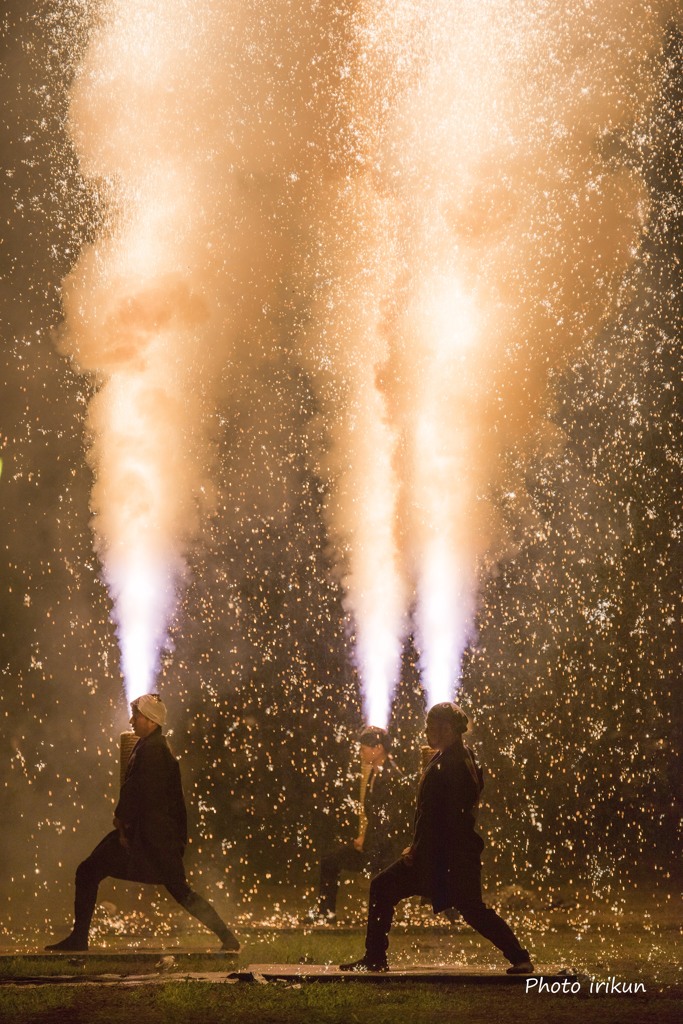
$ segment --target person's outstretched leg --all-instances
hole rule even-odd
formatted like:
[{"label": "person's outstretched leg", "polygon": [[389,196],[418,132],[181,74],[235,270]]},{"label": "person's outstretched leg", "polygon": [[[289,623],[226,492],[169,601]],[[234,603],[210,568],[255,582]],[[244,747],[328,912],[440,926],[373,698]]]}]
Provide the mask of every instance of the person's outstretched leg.
[{"label": "person's outstretched leg", "polygon": [[458,894],[455,906],[465,921],[500,950],[513,966],[524,964],[530,965],[530,956],[528,951],[523,948],[507,923],[493,910],[483,903],[481,891],[481,865],[478,859],[461,866],[458,873]]},{"label": "person's outstretched leg", "polygon": [[523,948],[507,923],[493,910],[485,905],[482,901],[477,902],[469,901],[459,905],[458,908],[464,920],[484,937],[494,944],[513,965],[530,961],[529,952]]},{"label": "person's outstretched leg", "polygon": [[395,907],[401,900],[417,893],[417,881],[415,869],[402,858],[376,876],[371,881],[364,957],[352,963],[340,965],[341,970],[358,971],[387,970],[386,952],[389,944],[388,935],[392,924]]},{"label": "person's outstretched leg", "polygon": [[221,918],[208,901],[191,889],[188,884],[166,884],[167,890],[176,901],[217,936],[220,940],[224,951],[238,952],[240,948],[239,940]]},{"label": "person's outstretched leg", "polygon": [[44,947],[48,951],[64,952],[69,951],[84,951],[88,949],[89,930],[96,903],[99,884],[106,877],[126,877],[127,854],[120,845],[118,833],[113,831],[105,837],[88,858],[78,866],[75,878],[74,924],[71,934],[61,941]]},{"label": "person's outstretched leg", "polygon": [[333,851],[322,858],[320,868],[320,881],[318,903],[318,912],[321,918],[331,921],[336,920],[336,907],[341,870],[361,871],[365,865],[366,859],[365,855],[354,847],[352,843],[340,845]]}]

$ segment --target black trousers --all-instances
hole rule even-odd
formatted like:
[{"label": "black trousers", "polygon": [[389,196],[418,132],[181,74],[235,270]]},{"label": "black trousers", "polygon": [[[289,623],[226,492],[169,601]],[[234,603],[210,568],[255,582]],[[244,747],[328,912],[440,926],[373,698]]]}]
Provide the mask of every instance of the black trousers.
[{"label": "black trousers", "polygon": [[[77,867],[76,876],[75,907],[73,934],[87,945],[89,930],[96,903],[99,884],[106,876],[130,881],[127,853],[121,845],[117,833],[112,833],[99,844],[88,858]],[[192,890],[184,878],[172,883],[162,883],[172,897],[192,915],[224,941],[233,934],[208,902]]]},{"label": "black trousers", "polygon": [[[423,891],[425,883],[421,884],[418,869],[401,858],[371,880],[366,940],[366,954],[369,960],[380,963],[384,958],[389,944],[388,936],[393,920],[394,909],[401,900],[416,895],[430,895]],[[481,892],[481,866],[477,857],[463,864],[458,879],[454,906],[466,922],[496,946],[512,964],[529,959],[529,953],[523,949],[509,926],[492,910],[483,903]]]},{"label": "black trousers", "polygon": [[352,843],[347,844],[340,844],[330,853],[322,858],[320,872],[319,903],[319,910],[321,914],[335,914],[340,875],[343,870],[358,872],[365,868],[368,858],[363,852],[356,849]]}]

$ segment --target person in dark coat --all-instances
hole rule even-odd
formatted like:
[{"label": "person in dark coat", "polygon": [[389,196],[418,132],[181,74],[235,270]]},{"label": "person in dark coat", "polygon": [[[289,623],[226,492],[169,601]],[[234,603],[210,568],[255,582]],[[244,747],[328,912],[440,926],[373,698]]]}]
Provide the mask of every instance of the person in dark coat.
[{"label": "person in dark coat", "polygon": [[405,777],[390,755],[391,741],[386,729],[371,726],[363,729],[359,736],[362,763],[370,769],[366,784],[363,805],[366,826],[363,833],[349,843],[340,843],[321,860],[318,908],[308,918],[317,924],[334,924],[336,920],[336,905],[341,871],[359,872],[365,870],[373,876],[395,859],[403,844],[405,831],[402,793]]},{"label": "person in dark coat", "polygon": [[468,746],[461,740],[469,722],[463,711],[455,704],[443,703],[434,706],[427,715],[427,740],[434,753],[419,782],[412,843],[398,860],[371,881],[365,955],[356,962],[340,965],[344,971],[387,971],[388,937],[396,905],[405,898],[417,895],[430,899],[435,914],[454,907],[469,924],[496,946],[511,963],[508,973],[527,974],[534,972],[529,954],[520,944],[509,926],[481,900],[481,854],[484,843],[475,830],[476,809],[483,784],[483,774]]},{"label": "person in dark coat", "polygon": [[45,947],[49,951],[87,951],[90,924],[95,908],[99,883],[106,877],[138,882],[164,885],[174,899],[218,936],[225,951],[239,951],[239,941],[209,903],[189,887],[185,874],[183,856],[187,840],[187,817],[178,762],[171,752],[162,731],[166,718],[166,707],[156,694],[146,694],[131,703],[131,724],[138,739],[129,760],[114,817],[114,828],[76,870],[75,917],[72,933],[64,940]]}]

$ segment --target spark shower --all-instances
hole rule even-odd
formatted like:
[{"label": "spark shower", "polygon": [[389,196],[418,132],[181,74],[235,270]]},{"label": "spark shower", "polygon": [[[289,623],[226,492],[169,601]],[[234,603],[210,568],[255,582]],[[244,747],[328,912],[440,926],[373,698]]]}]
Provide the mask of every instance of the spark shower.
[{"label": "spark shower", "polygon": [[464,648],[473,637],[479,580],[512,547],[499,508],[527,516],[525,475],[533,460],[563,443],[554,422],[550,378],[582,351],[609,316],[625,301],[624,272],[637,257],[648,214],[648,192],[637,168],[618,158],[620,140],[636,137],[655,97],[663,27],[676,5],[660,0],[634,10],[625,0],[460,0],[370,0],[354,3],[212,0],[108,0],[90,5],[89,39],[72,87],[69,126],[83,172],[107,197],[107,222],[63,283],[65,322],[59,345],[97,385],[88,413],[95,544],[111,596],[128,696],[152,689],[202,519],[212,508],[214,458],[212,418],[226,376],[267,359],[269,348],[283,344],[272,315],[295,295],[296,314],[286,319],[286,356],[306,373],[316,393],[317,415],[309,426],[313,467],[327,485],[326,523],[352,632],[366,720],[386,725],[407,632],[414,634],[429,702],[453,698]]}]

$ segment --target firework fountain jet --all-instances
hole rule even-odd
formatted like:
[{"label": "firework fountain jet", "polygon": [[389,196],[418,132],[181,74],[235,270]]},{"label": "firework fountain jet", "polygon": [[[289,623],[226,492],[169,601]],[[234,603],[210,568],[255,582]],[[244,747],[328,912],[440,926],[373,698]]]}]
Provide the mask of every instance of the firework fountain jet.
[{"label": "firework fountain jet", "polygon": [[[155,294],[159,281],[146,289],[143,276],[136,274],[118,281],[111,304],[98,267],[93,268],[100,280],[93,282],[88,309],[90,316],[97,308],[92,300],[100,286],[102,336],[114,346],[101,352],[97,370],[106,378],[89,408],[88,423],[93,438],[91,454],[96,476],[91,502],[96,543],[112,602],[121,652],[121,666],[128,697],[153,690],[161,650],[166,646],[168,625],[176,606],[178,588],[186,570],[182,550],[196,528],[196,506],[194,496],[181,491],[193,471],[183,463],[192,448],[192,408],[182,394],[181,369],[165,366],[169,344],[191,333],[192,301],[179,318],[186,323],[162,326],[164,315],[158,305],[167,311],[171,304],[168,293],[183,292],[181,283],[164,280],[164,297]],[[66,291],[66,307],[70,312],[71,341],[77,340],[77,316],[71,309],[73,293]],[[197,308],[198,320],[204,314]]]},{"label": "firework fountain jet", "polygon": [[317,394],[318,418],[301,420],[326,488],[326,520],[352,626],[366,721],[386,725],[411,612],[429,702],[453,696],[464,648],[473,633],[479,575],[511,549],[499,511],[501,492],[518,502],[516,513],[534,516],[525,500],[527,466],[557,444],[547,380],[581,350],[620,300],[624,269],[634,257],[647,213],[645,182],[619,147],[634,145],[654,92],[662,24],[675,8],[665,0],[643,6],[635,20],[629,0],[597,0],[591,5],[551,0],[387,0],[247,3],[209,0],[112,0],[104,5],[74,87],[70,124],[84,174],[106,184],[113,198],[110,228],[85,252],[64,286],[64,348],[100,385],[89,412],[95,541],[112,597],[128,691],[150,690],[207,493],[210,458],[206,423],[229,357],[244,375],[280,341],[272,329],[272,312],[292,290],[304,315],[289,325],[285,350],[303,366]]},{"label": "firework fountain jet", "polygon": [[[398,562],[405,594],[410,594],[423,683],[429,703],[452,698],[457,688],[462,654],[474,631],[478,579],[483,570],[513,549],[500,514],[500,494],[506,494],[513,515],[533,526],[534,510],[527,500],[526,475],[530,466],[562,443],[552,422],[551,372],[558,373],[581,352],[624,295],[624,271],[634,257],[647,212],[647,188],[633,161],[621,160],[609,140],[634,138],[652,100],[657,74],[655,59],[671,3],[648,4],[635,24],[627,2],[586,4],[533,1],[452,4],[451,0],[424,3],[371,0],[360,5],[353,23],[356,60],[349,75],[349,179],[382,198],[384,222],[394,226],[390,257],[383,250],[384,223],[377,235],[358,233],[367,273],[383,268],[375,283],[386,349],[382,375],[388,423],[398,438]],[[366,290],[351,286],[350,309],[367,307]]]},{"label": "firework fountain jet", "polygon": [[[168,623],[174,610],[178,583],[184,572],[184,563],[160,535],[161,510],[173,499],[165,485],[164,474],[157,468],[166,466],[165,446],[169,443],[181,444],[181,437],[158,436],[154,417],[144,414],[148,383],[116,374],[100,395],[103,414],[111,419],[101,427],[104,434],[118,439],[115,462],[105,470],[105,479],[119,483],[119,493],[127,494],[122,515],[115,532],[116,541],[103,552],[105,577],[113,600],[113,610],[121,651],[121,666],[128,696],[150,692],[157,674],[159,653],[164,645]],[[103,494],[100,514],[104,528],[109,515]],[[98,488],[92,502],[97,511]]]},{"label": "firework fountain jet", "polygon": [[316,305],[313,331],[304,337],[299,356],[314,380],[323,404],[323,434],[331,441],[317,469],[331,484],[326,513],[328,528],[336,548],[347,608],[355,636],[355,658],[361,685],[364,721],[383,727],[388,727],[392,698],[399,676],[410,594],[399,543],[397,516],[399,477],[396,428],[390,423],[386,397],[377,380],[388,357],[388,344],[383,328],[382,302],[395,272],[395,259],[386,203],[362,177],[346,188],[331,187],[333,199],[328,209],[319,208],[314,262],[309,271],[312,294],[322,291],[315,284],[322,274],[331,282]]},{"label": "firework fountain jet", "polygon": [[[455,275],[438,275],[424,283],[409,313],[411,335],[418,339],[424,356],[417,375],[415,411],[411,416],[411,479],[414,490],[414,554],[417,582],[417,600],[415,614],[416,639],[421,652],[420,669],[429,705],[452,699],[460,671],[462,653],[473,632],[477,552],[468,543],[467,519],[471,510],[471,475],[467,464],[472,456],[467,411],[467,367],[476,338],[475,312]],[[457,416],[457,430],[445,428]]]},{"label": "firework fountain jet", "polygon": [[206,344],[206,329],[213,329],[203,288],[209,269],[197,259],[197,230],[203,221],[197,202],[198,157],[183,150],[173,126],[189,116],[173,93],[202,51],[192,56],[200,28],[184,4],[143,3],[111,3],[99,28],[95,30],[72,93],[70,124],[85,175],[106,184],[112,210],[110,225],[93,246],[85,249],[63,288],[66,325],[61,344],[81,369],[92,374],[99,386],[88,410],[89,456],[95,478],[91,503],[95,543],[111,598],[121,653],[121,665],[128,699],[154,689],[161,651],[168,645],[168,630],[185,572],[185,551],[198,526],[198,512],[205,494],[201,404],[198,397],[213,348]]}]

